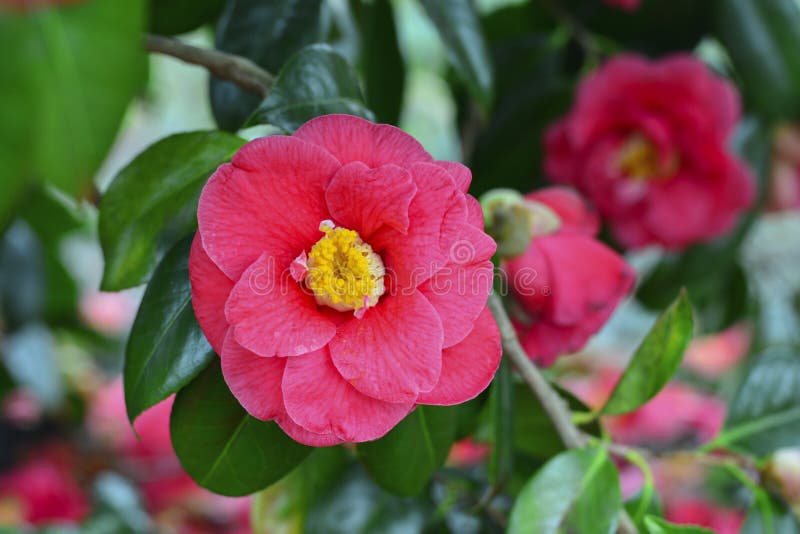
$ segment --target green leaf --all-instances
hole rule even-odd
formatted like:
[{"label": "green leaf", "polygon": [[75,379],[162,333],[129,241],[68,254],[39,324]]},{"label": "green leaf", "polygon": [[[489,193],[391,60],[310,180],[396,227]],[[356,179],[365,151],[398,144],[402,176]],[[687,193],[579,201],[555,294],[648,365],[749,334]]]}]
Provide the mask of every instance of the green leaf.
[{"label": "green leaf", "polygon": [[[216,28],[215,48],[246,57],[273,74],[277,73],[289,57],[305,46],[320,41],[322,37],[320,18],[322,0],[275,0],[265,1],[243,0],[229,0]],[[234,131],[240,128],[260,103],[259,97],[245,92],[233,83],[212,78],[210,84],[210,95],[213,114],[219,126],[226,130]]]},{"label": "green leaf", "polygon": [[473,97],[485,110],[491,106],[493,98],[493,81],[492,66],[487,46],[473,4],[471,0],[421,0],[428,15],[436,27],[443,41],[450,62],[467,86]]},{"label": "green leaf", "polygon": [[3,102],[0,118],[0,144],[8,147],[0,157],[16,158],[19,163],[3,170],[14,174],[6,178],[12,191],[19,191],[20,173],[38,180],[45,180],[71,193],[82,192],[105,157],[131,99],[142,86],[146,76],[146,58],[141,42],[145,13],[144,0],[90,0],[67,6],[39,9],[23,14],[0,11],[0,49],[15,51],[1,55],[0,70],[4,74],[0,86],[0,98]]},{"label": "green leaf", "polygon": [[788,119],[797,116],[800,111],[800,101],[797,97],[800,92],[800,56],[796,53],[800,46],[800,6],[793,0],[721,0],[716,3],[716,33],[730,55],[741,81],[741,86],[746,100],[760,112],[775,118]]},{"label": "green leaf", "polygon": [[508,529],[509,534],[535,533],[540,534],[555,534],[565,527],[567,531],[585,534],[612,534],[616,528],[618,514],[622,506],[619,482],[616,469],[603,448],[571,449],[550,460],[522,489],[511,511]]},{"label": "green leaf", "polygon": [[[753,502],[748,512],[744,523],[741,528],[739,534],[796,534],[800,534],[800,523],[795,515],[787,505],[775,498],[768,497],[766,503]],[[770,525],[773,531],[770,533],[768,529]]]},{"label": "green leaf", "polygon": [[669,308],[661,315],[634,354],[632,359],[602,410],[602,414],[622,414],[635,410],[653,398],[671,378],[677,369],[683,357],[684,352],[693,335],[693,317],[691,305],[685,291],[681,291],[677,298]]},{"label": "green leaf", "polygon": [[677,525],[670,523],[665,520],[655,516],[647,516],[645,519],[645,524],[648,534],[714,534],[711,530],[697,526],[687,525]]},{"label": "green leaf", "polygon": [[516,436],[515,419],[519,413],[515,401],[515,389],[513,383],[513,376],[510,362],[504,357],[501,362],[490,390],[490,400],[492,439],[493,446],[490,453],[489,466],[489,480],[494,485],[503,485],[508,482],[514,471],[514,440]]},{"label": "green leaf", "polygon": [[[515,401],[513,414],[514,436],[513,441],[515,448],[528,454],[538,460],[547,460],[566,449],[552,421],[545,411],[541,404],[525,384],[516,384],[514,390],[514,397]],[[558,392],[567,402],[571,410],[577,412],[586,412],[590,409],[578,399],[566,391],[559,388]],[[601,432],[597,420],[581,427],[584,432],[592,435],[599,436]]]},{"label": "green leaf", "polygon": [[185,33],[216,20],[225,5],[225,0],[149,0],[149,28],[152,33],[164,35],[173,35]]},{"label": "green leaf", "polygon": [[248,122],[247,126],[262,124],[273,124],[291,133],[308,120],[326,114],[341,113],[355,115],[374,121],[373,113],[365,106],[358,81],[352,68],[344,58],[327,45],[312,45],[301,50],[288,61],[280,72],[271,91]]},{"label": "green leaf", "polygon": [[223,131],[179,133],[160,140],[141,153],[116,176],[103,197],[100,207],[99,232],[105,260],[102,290],[114,291],[138,285],[147,280],[161,255],[179,239],[196,228],[196,208],[200,192],[209,177],[220,163],[229,159],[244,144],[244,140]]},{"label": "green leaf", "polygon": [[188,270],[188,259],[192,238],[187,238],[177,244],[163,259],[146,290],[130,333],[126,350],[123,376],[126,405],[129,419],[132,423],[142,412],[160,402],[183,387],[202,371],[215,356],[196,320],[191,303],[191,289]]},{"label": "green leaf", "polygon": [[377,120],[383,123],[398,124],[402,105],[406,74],[404,62],[398,44],[394,13],[389,0],[376,0],[363,5],[359,18],[362,38],[362,62],[366,99],[369,108],[374,111]]},{"label": "green leaf", "polygon": [[782,447],[796,446],[800,441],[800,351],[795,347],[786,347],[780,346],[767,349],[754,359],[754,363],[748,370],[731,403],[723,432],[713,443],[717,445],[730,445],[742,450],[761,456],[765,456]]},{"label": "green leaf", "polygon": [[216,493],[229,496],[240,496],[256,492],[279,480],[307,457],[313,449],[292,441],[273,421],[261,421],[248,415],[231,393],[224,381],[219,364],[215,362],[177,394],[173,407],[170,424],[173,447],[184,469],[200,485]]},{"label": "green leaf", "polygon": [[386,490],[401,495],[417,495],[424,489],[433,473],[441,466],[446,458],[454,439],[456,428],[456,413],[452,407],[425,406],[420,405],[384,437],[378,440],[359,444],[357,448],[358,456],[373,479]]}]

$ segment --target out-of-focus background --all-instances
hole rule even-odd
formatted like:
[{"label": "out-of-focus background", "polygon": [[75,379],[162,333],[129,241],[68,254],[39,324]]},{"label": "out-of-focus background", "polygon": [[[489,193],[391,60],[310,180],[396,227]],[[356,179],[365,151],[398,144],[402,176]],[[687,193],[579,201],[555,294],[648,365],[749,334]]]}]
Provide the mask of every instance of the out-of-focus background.
[{"label": "out-of-focus background", "polygon": [[[149,54],[146,78],[127,103],[109,149],[78,190],[78,201],[50,184],[18,193],[15,185],[2,184],[0,195],[20,199],[16,208],[3,210],[0,257],[0,532],[26,527],[49,532],[250,532],[254,520],[262,532],[420,532],[431,523],[456,532],[492,531],[463,508],[452,507],[466,485],[473,492],[484,475],[492,436],[479,422],[471,436],[453,446],[446,468],[466,473],[462,479],[434,479],[431,497],[423,503],[390,495],[341,458],[340,448],[255,497],[224,498],[199,487],[182,469],[169,440],[170,398],[128,424],[120,375],[128,337],[144,290],[142,285],[117,292],[100,291],[104,262],[97,229],[97,201],[117,174],[149,145],[173,133],[218,128],[209,99],[209,74],[203,69],[163,55]],[[745,90],[745,116],[732,143],[743,152],[754,146],[763,199],[751,227],[729,256],[736,269],[713,268],[719,257],[699,247],[690,257],[653,248],[627,254],[646,290],[627,300],[589,345],[549,370],[550,375],[590,407],[601,406],[642,337],[663,308],[661,292],[687,285],[701,310],[698,332],[674,381],[638,412],[605,420],[607,430],[617,442],[667,451],[709,442],[725,424],[729,402],[766,341],[796,342],[800,288],[800,163],[794,110],[765,110],[762,93],[771,91],[771,80],[754,89],[751,63],[762,62],[791,88],[800,88],[800,47],[800,26],[788,29],[775,21],[786,2],[754,1],[709,2],[715,10],[664,0],[643,0],[640,14],[606,5],[596,20],[582,16],[603,0],[480,0],[475,4],[489,44],[495,68],[495,106],[490,112],[472,110],[440,32],[417,0],[391,1],[405,77],[398,126],[418,139],[435,158],[469,162],[480,193],[494,186],[518,187],[525,192],[541,186],[542,134],[547,125],[568,111],[577,81],[606,58],[626,49],[658,56],[679,50],[689,52]],[[746,519],[754,497],[715,465],[698,465],[691,457],[666,456],[652,465],[658,506],[671,522],[702,524],[719,533],[762,532],[754,519]],[[9,1],[0,12],[0,55],[20,57],[34,70],[38,52],[14,46],[31,16],[57,57],[78,34],[59,34],[57,10],[78,10],[82,2],[56,7]],[[327,40],[350,64],[363,67],[366,27],[357,17],[361,1],[326,0],[321,11]],[[0,109],[0,128],[18,143],[7,142],[0,163],[34,156],[16,147],[55,130],[67,148],[66,160],[81,157],[69,136],[93,136],[90,128],[51,130],[46,116],[36,115],[37,128],[12,130],[18,112]],[[620,463],[623,494],[634,499],[645,485],[638,467]],[[214,47],[214,22],[178,36],[181,41],[203,48]],[[9,60],[0,58],[0,88],[19,93],[27,90]],[[785,504],[775,504],[775,534],[797,532],[797,524]],[[719,30],[724,26],[749,29],[740,39],[763,46],[746,54],[731,48],[730,30]],[[54,93],[73,91],[68,72],[55,71],[48,89]],[[548,19],[525,19],[529,3],[547,7]],[[243,129],[239,135],[249,139],[274,130],[262,125]],[[314,474],[331,468],[333,481],[315,486]],[[85,35],[89,47],[103,42],[102,32]],[[605,19],[637,17],[631,27]],[[46,102],[41,108],[57,114],[58,103]],[[652,13],[673,13],[654,23]],[[101,97],[87,106],[106,105]],[[77,116],[97,110],[72,110]],[[727,19],[718,12],[727,3]]]}]

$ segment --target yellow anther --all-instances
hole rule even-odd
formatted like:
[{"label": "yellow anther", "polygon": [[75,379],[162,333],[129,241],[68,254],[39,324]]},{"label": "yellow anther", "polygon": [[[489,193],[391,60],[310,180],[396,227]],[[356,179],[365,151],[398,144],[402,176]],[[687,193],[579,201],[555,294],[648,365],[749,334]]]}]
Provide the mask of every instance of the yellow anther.
[{"label": "yellow anther", "polygon": [[671,177],[678,170],[678,156],[672,155],[665,163],[661,158],[656,145],[648,138],[640,134],[632,134],[623,145],[618,154],[618,163],[620,171],[629,178],[640,181],[644,181]]}]

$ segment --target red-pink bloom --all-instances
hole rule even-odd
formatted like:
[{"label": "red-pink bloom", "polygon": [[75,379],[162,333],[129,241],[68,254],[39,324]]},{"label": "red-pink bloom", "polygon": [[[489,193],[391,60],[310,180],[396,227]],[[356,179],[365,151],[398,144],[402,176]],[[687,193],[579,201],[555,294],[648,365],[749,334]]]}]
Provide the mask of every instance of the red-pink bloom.
[{"label": "red-pink bloom", "polygon": [[631,12],[637,10],[640,4],[640,0],[604,0],[607,5],[619,8],[623,10]]},{"label": "red-pink bloom", "polygon": [[26,524],[33,525],[78,523],[86,516],[89,510],[88,500],[66,467],[46,457],[39,457],[7,473],[0,475],[0,508],[4,508],[9,504],[16,509],[20,519]]},{"label": "red-pink bloom", "polygon": [[695,525],[710,528],[717,534],[738,534],[745,518],[741,511],[730,508],[725,508],[703,499],[687,497],[682,499],[675,499],[664,504],[666,519],[676,524]]},{"label": "red-pink bloom", "polygon": [[621,256],[594,238],[600,228],[597,217],[574,191],[559,186],[529,194],[524,198],[532,213],[533,236],[529,247],[523,254],[506,262],[505,267],[511,292],[519,306],[516,322],[522,343],[530,357],[545,365],[551,365],[559,355],[575,351],[583,347],[587,341],[608,319],[618,304],[631,289],[634,281],[634,273]]},{"label": "red-pink bloom", "polygon": [[581,83],[572,111],[548,130],[545,142],[546,152],[545,172],[555,181],[573,185],[589,197],[610,225],[617,239],[629,248],[653,244],[676,249],[726,233],[754,198],[754,183],[747,166],[729,151],[727,144],[740,117],[740,99],[733,85],[717,77],[699,60],[687,55],[678,55],[654,62],[634,55],[621,55],[611,60]]},{"label": "red-pink bloom", "polygon": [[683,365],[702,376],[711,379],[717,378],[733,368],[742,360],[749,350],[752,335],[749,326],[745,324],[737,324],[720,333],[697,338],[693,340],[687,349],[683,361]]},{"label": "red-pink bloom", "polygon": [[448,456],[447,463],[457,467],[466,467],[478,464],[485,460],[492,449],[488,444],[474,441],[472,438],[465,438],[453,444]]},{"label": "red-pink bloom", "polygon": [[473,398],[489,384],[499,362],[500,336],[485,303],[491,287],[494,243],[484,232],[480,205],[466,192],[472,176],[461,164],[435,161],[414,139],[396,128],[345,115],[331,115],[309,121],[292,136],[269,136],[250,142],[215,172],[201,194],[198,211],[199,228],[190,256],[193,307],[204,333],[221,358],[223,375],[234,396],[251,415],[263,420],[275,420],[295,440],[316,446],[373,440],[383,436],[418,404],[451,405]]}]

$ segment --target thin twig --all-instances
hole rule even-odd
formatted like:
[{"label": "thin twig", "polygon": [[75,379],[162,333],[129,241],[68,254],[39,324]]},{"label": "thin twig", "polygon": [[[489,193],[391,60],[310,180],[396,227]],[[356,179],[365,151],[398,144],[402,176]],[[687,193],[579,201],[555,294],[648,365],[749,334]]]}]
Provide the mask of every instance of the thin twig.
[{"label": "thin twig", "polygon": [[[504,353],[508,356],[512,363],[536,397],[553,423],[561,439],[567,448],[579,448],[585,446],[588,442],[588,437],[573,423],[569,406],[550,384],[533,362],[529,358],[520,343],[515,330],[498,295],[493,293],[489,298],[488,304],[500,331]],[[618,533],[623,534],[637,534],[638,530],[628,514],[623,509],[619,515]]]},{"label": "thin twig", "polygon": [[146,35],[145,40],[145,49],[151,52],[158,53],[174,57],[188,63],[205,67],[209,72],[219,78],[233,82],[244,90],[262,98],[266,96],[274,82],[274,77],[249,59],[212,49],[205,49],[186,44],[176,39],[157,35]]}]

